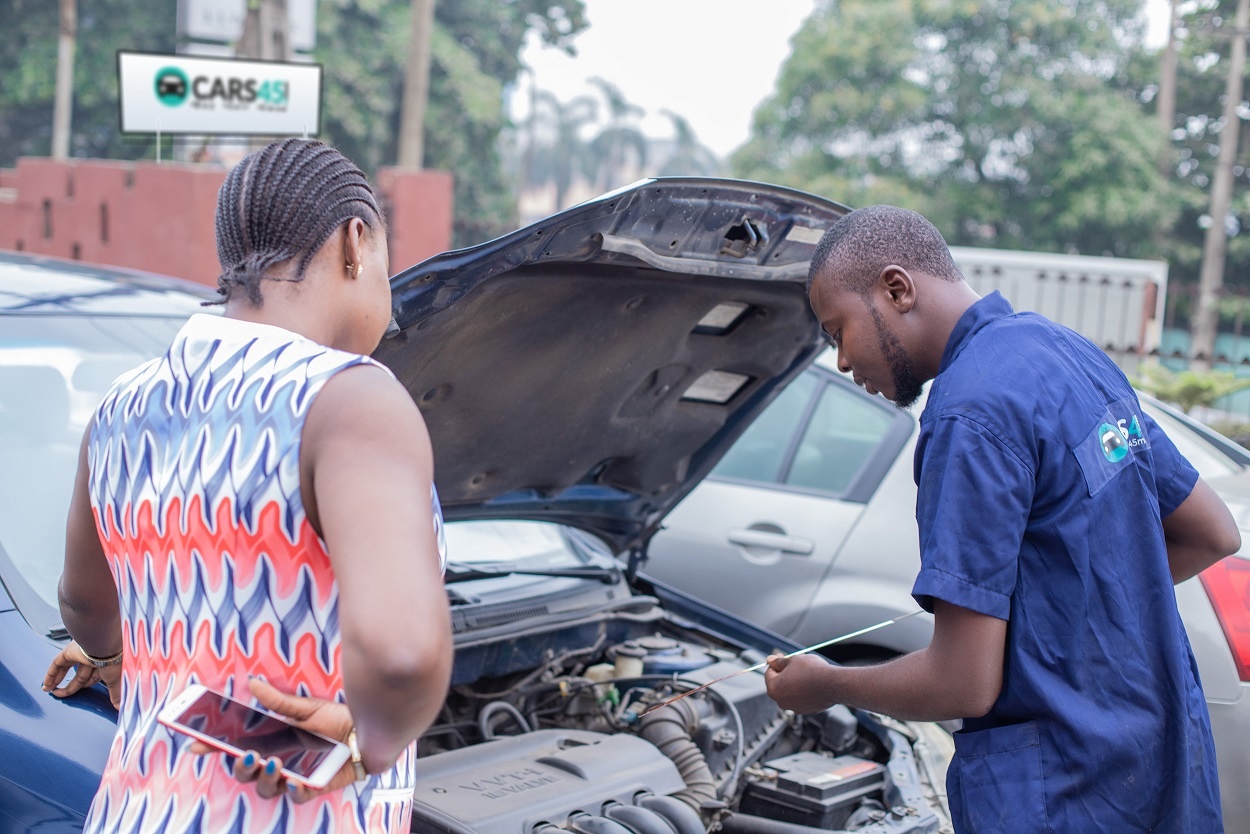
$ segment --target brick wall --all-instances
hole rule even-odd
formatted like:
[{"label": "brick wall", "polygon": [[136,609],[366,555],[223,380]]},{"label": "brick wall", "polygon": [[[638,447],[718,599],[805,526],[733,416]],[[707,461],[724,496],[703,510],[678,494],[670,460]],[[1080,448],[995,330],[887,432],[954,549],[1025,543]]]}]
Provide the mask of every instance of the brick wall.
[{"label": "brick wall", "polygon": [[[21,158],[14,169],[0,169],[0,249],[17,250],[167,274],[215,286],[218,273],[214,235],[214,220],[217,192],[227,173],[223,167],[195,164],[82,160],[60,162],[43,158]],[[452,176],[438,171],[403,172],[383,168],[376,183],[389,212],[391,269],[395,272],[450,247],[452,230]]]}]

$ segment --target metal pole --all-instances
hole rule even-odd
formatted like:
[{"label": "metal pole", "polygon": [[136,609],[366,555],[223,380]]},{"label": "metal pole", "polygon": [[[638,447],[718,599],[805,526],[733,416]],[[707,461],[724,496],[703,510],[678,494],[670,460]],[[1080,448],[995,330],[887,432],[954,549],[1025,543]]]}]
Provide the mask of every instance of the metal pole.
[{"label": "metal pole", "polygon": [[428,96],[430,53],[430,41],[434,17],[435,0],[412,0],[409,45],[405,70],[397,160],[398,167],[405,170],[419,170],[423,162],[423,129]]},{"label": "metal pole", "polygon": [[57,64],[52,137],[52,158],[65,161],[68,157],[73,95],[73,75],[77,25],[76,0],[59,0],[59,15],[58,58]]}]

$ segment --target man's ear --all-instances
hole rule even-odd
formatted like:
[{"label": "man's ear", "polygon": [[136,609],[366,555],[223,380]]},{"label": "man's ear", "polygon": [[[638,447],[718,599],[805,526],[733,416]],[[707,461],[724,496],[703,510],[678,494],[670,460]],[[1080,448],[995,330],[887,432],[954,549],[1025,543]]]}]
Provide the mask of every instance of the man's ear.
[{"label": "man's ear", "polygon": [[364,236],[366,229],[364,222],[358,217],[352,217],[344,224],[343,229],[344,238],[343,249],[345,260],[344,268],[353,279],[360,273],[365,255],[365,245]]},{"label": "man's ear", "polygon": [[895,265],[889,265],[882,270],[879,276],[879,284],[884,293],[886,300],[895,311],[901,314],[909,312],[915,304],[916,298],[915,284],[909,273],[902,267]]}]

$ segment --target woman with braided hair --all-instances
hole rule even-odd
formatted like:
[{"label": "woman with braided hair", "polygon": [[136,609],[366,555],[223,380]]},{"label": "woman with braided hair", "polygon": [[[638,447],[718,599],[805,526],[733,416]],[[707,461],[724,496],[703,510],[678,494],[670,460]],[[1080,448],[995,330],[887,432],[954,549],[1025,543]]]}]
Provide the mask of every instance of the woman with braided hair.
[{"label": "woman with braided hair", "polygon": [[[452,660],[449,615],[441,577],[445,557],[428,434],[416,405],[389,371],[369,358],[391,321],[385,224],[374,192],[357,166],[322,142],[289,139],[252,153],[230,172],[219,193],[216,226],[224,316],[193,315],[165,354],[116,380],[85,434],[68,525],[60,610],[73,641],[51,665],[44,688],[61,697],[103,680],[120,712],[118,730],[87,822],[86,831],[409,831],[416,738],[433,720],[446,692]],[[285,783],[277,760],[224,757],[155,721],[163,705],[194,682],[286,715],[311,731],[356,742],[359,752],[321,792]],[[56,689],[74,665],[78,670],[63,688]]]}]

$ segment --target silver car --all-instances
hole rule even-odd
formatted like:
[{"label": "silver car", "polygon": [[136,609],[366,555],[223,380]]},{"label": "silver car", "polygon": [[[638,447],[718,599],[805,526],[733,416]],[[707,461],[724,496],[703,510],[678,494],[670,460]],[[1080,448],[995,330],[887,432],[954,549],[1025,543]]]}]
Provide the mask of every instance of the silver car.
[{"label": "silver car", "polygon": [[[913,455],[923,400],[910,411],[901,411],[881,397],[868,395],[837,370],[831,349],[795,380],[745,432],[708,477],[670,513],[651,545],[647,573],[807,646],[917,609],[909,592],[919,569]],[[1243,531],[1244,550],[1176,588],[1177,600],[1198,664],[1209,707],[1219,763],[1226,830],[1250,834],[1250,649],[1250,453],[1170,407],[1142,394],[1142,405],[1228,504]],[[842,662],[871,662],[926,647],[932,634],[932,616],[923,614],[865,636],[831,654]]]}]

